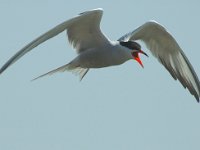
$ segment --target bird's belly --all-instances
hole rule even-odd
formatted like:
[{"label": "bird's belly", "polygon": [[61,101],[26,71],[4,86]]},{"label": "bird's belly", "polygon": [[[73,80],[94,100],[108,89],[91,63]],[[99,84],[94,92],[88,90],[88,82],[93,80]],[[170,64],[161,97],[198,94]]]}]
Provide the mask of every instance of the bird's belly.
[{"label": "bird's belly", "polygon": [[114,53],[110,52],[108,51],[110,50],[102,51],[104,50],[99,51],[100,50],[96,51],[92,51],[91,53],[87,52],[89,53],[79,55],[79,61],[80,67],[85,68],[99,68],[106,67],[110,66],[119,65],[125,62],[126,61],[125,59],[121,59],[121,57],[120,57]]}]

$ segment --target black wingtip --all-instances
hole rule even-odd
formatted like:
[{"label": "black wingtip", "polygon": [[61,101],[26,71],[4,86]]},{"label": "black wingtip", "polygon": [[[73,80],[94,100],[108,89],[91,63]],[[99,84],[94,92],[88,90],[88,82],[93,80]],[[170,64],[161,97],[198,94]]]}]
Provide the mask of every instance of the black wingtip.
[{"label": "black wingtip", "polygon": [[0,67],[0,75],[4,72],[7,67],[7,66],[4,65],[1,69]]},{"label": "black wingtip", "polygon": [[198,95],[194,95],[198,103],[199,103],[199,96]]}]

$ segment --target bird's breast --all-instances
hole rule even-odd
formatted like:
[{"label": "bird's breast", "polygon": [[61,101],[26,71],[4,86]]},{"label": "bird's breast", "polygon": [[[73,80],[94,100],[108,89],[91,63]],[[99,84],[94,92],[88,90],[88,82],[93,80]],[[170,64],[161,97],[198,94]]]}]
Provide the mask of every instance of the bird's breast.
[{"label": "bird's breast", "polygon": [[130,59],[130,56],[125,52],[117,47],[113,46],[106,46],[108,47],[104,47],[93,49],[88,50],[80,54],[78,57],[79,62],[81,67],[86,68],[99,68],[106,67],[110,66],[119,65]]}]

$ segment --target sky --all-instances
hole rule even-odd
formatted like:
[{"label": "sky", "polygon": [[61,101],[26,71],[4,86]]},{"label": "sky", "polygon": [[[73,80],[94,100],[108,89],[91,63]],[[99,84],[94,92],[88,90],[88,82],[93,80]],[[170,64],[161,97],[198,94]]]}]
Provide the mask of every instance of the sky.
[{"label": "sky", "polygon": [[[63,32],[56,37],[49,40],[36,48],[6,70],[0,77],[0,150],[7,150],[95,150],[186,150],[190,149],[195,150],[200,150],[200,121],[199,117],[200,111],[200,104],[196,102],[195,98],[186,90],[182,86],[178,81],[174,81],[170,75],[158,61],[153,57],[148,49],[142,44],[143,49],[150,57],[141,57],[144,65],[144,69],[139,66],[135,61],[131,60],[119,66],[96,69],[91,69],[84,79],[80,83],[78,77],[68,72],[60,73],[31,82],[31,79],[69,62],[77,55],[67,41],[66,34]],[[173,35],[185,53],[195,69],[198,76],[200,76],[199,44],[200,24],[199,16],[200,12],[200,1],[196,0],[184,1],[176,1],[172,0],[164,1],[157,0],[147,1],[143,0],[137,1],[130,0],[116,1],[112,0],[108,1],[87,0],[81,1],[75,0],[71,1],[65,0],[58,0],[54,1],[46,0],[20,0],[16,1],[6,0],[0,0],[0,16],[1,20],[0,37],[1,41],[0,48],[0,66],[2,66],[11,56],[28,43],[43,33],[60,23],[84,11],[100,7],[104,9],[104,13],[101,24],[102,31],[112,40],[116,40],[126,33],[133,30],[144,23],[149,20],[155,20],[165,26],[169,32]]]}]

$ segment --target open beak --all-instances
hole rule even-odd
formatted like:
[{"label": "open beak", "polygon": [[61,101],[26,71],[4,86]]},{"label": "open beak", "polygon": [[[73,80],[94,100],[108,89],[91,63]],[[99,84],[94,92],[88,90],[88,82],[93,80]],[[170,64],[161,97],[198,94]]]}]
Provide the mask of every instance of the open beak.
[{"label": "open beak", "polygon": [[141,50],[137,53],[141,53],[148,57],[150,57],[143,51]]},{"label": "open beak", "polygon": [[133,59],[134,59],[144,68],[143,64],[139,56],[139,53],[143,54],[148,57],[149,57],[144,51],[140,50],[137,52],[132,53]]}]

